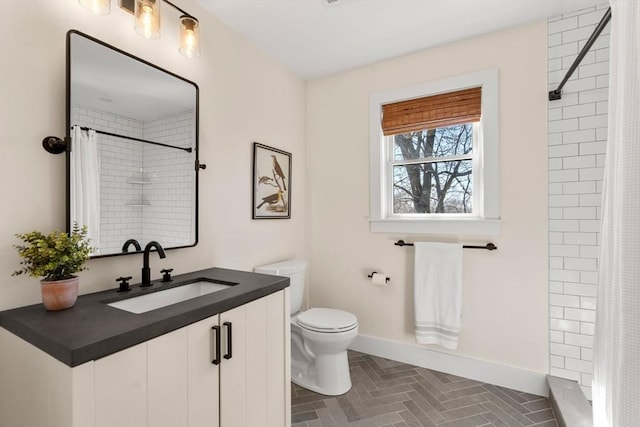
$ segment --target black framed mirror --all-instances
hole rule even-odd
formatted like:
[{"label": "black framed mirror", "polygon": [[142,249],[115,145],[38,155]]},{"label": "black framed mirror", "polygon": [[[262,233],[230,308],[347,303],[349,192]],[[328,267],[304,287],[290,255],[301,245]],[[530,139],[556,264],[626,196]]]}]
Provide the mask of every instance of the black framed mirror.
[{"label": "black framed mirror", "polygon": [[[67,141],[71,142],[67,154],[67,230],[75,223],[87,226],[92,246],[97,247],[92,258],[134,253],[151,241],[157,241],[166,249],[196,246],[198,239],[198,152],[199,90],[197,84],[76,30],[67,32]],[[132,239],[139,243],[125,244]]]}]

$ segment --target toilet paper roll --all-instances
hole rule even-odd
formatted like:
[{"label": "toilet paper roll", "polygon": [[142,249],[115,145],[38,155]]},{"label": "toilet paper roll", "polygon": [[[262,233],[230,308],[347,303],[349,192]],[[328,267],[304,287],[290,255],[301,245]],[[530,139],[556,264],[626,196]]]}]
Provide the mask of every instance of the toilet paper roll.
[{"label": "toilet paper roll", "polygon": [[382,286],[387,286],[388,284],[386,277],[384,274],[377,273],[373,273],[371,278],[372,282],[373,285]]}]

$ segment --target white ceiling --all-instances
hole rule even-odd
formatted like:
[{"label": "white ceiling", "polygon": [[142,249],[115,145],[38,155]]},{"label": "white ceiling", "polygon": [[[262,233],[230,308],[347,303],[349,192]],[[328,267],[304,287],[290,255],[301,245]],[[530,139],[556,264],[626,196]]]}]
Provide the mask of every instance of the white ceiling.
[{"label": "white ceiling", "polygon": [[571,12],[596,5],[607,4],[609,0],[330,0],[330,4],[325,0],[196,0],[218,18],[244,36],[263,51],[282,62],[302,78],[309,79],[334,73],[494,31]]}]

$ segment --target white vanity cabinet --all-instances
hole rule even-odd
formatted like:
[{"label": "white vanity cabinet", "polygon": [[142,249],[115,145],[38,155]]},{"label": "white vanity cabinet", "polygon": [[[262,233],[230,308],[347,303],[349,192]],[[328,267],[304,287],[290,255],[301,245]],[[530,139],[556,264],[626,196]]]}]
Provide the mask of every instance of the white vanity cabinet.
[{"label": "white vanity cabinet", "polygon": [[[289,365],[290,347],[288,306],[288,289],[218,315],[222,347],[221,349],[218,375],[214,377],[212,357],[202,357],[211,353],[210,339],[215,322],[204,320],[187,327],[189,358],[188,366],[189,392],[198,398],[189,401],[189,427],[211,426],[210,420],[217,417],[217,408],[206,399],[204,391],[219,383],[220,427],[277,427],[290,425],[290,372]],[[227,344],[230,328],[232,332],[231,346]]]},{"label": "white vanity cabinet", "polygon": [[[287,288],[272,294],[97,360],[71,368],[4,330],[0,332],[0,427],[275,427],[290,426],[290,380],[289,292]],[[212,363],[219,350],[219,364]],[[231,328],[231,347],[227,344]],[[218,336],[221,346],[217,347]]]}]

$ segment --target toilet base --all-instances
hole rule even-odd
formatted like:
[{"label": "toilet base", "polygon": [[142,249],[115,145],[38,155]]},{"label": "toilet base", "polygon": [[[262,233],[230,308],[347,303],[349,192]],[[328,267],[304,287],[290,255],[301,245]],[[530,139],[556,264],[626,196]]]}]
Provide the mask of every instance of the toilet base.
[{"label": "toilet base", "polygon": [[338,332],[319,332],[312,329],[304,328],[299,325],[295,314],[291,319],[291,379],[293,383],[314,392],[329,396],[337,396],[348,392],[352,387],[347,353],[347,349],[358,333],[358,327],[357,323],[350,329]]},{"label": "toilet base", "polygon": [[295,384],[314,392],[325,395],[332,396],[337,396],[348,392],[352,388],[346,350],[345,352],[335,355],[327,356],[319,356],[315,358],[315,363],[311,364],[293,359],[291,361],[291,381]]}]

